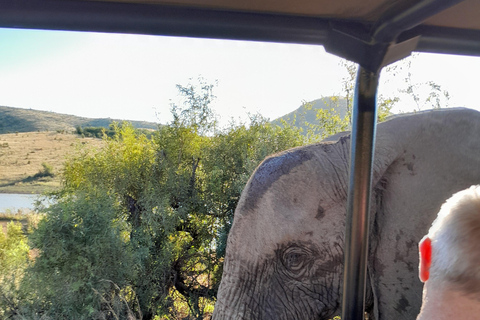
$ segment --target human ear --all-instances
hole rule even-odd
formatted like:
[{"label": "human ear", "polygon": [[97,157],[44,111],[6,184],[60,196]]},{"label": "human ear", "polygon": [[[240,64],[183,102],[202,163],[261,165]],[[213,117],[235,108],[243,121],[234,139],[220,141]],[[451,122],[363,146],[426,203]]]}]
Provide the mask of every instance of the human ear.
[{"label": "human ear", "polygon": [[420,261],[419,264],[419,277],[422,282],[426,282],[429,278],[432,256],[432,250],[431,239],[427,236],[426,236],[420,241],[419,246]]}]

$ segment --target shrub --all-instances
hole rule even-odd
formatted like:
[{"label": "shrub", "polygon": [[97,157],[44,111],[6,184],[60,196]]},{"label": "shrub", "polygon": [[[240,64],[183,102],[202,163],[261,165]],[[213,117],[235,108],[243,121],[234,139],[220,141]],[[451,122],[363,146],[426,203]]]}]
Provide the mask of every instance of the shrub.
[{"label": "shrub", "polygon": [[29,247],[27,243],[27,239],[22,230],[22,223],[11,221],[7,226],[6,234],[0,227],[0,318],[4,319],[8,319],[11,314],[16,314],[21,301],[20,289],[19,285],[28,262]]},{"label": "shrub", "polygon": [[[66,197],[46,209],[46,216],[38,225],[30,237],[32,247],[38,250],[39,254],[22,284],[31,291],[33,296],[30,308],[56,319],[91,319],[103,316],[107,318],[128,313],[135,303],[134,296],[131,296],[132,301],[126,300],[119,288],[128,288],[129,281],[135,274],[132,257],[127,245],[129,232],[125,223],[117,217],[117,205],[111,196],[91,190],[91,193],[80,193]],[[126,304],[120,303],[125,300]]]},{"label": "shrub", "polygon": [[53,166],[44,162],[42,165],[42,167],[44,168],[34,175],[34,179],[46,177],[53,177],[54,175],[53,170]]}]

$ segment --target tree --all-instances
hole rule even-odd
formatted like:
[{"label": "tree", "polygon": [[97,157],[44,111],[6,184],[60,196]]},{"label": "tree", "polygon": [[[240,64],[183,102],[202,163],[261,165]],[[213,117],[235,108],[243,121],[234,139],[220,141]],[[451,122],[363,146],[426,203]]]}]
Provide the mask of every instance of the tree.
[{"label": "tree", "polygon": [[414,106],[414,112],[415,112],[427,109],[439,109],[443,107],[447,107],[450,99],[450,95],[448,91],[442,88],[443,87],[434,81],[418,82],[413,81],[413,74],[411,70],[412,63],[418,56],[418,54],[414,54],[410,57],[404,59],[399,62],[387,67],[386,71],[395,77],[399,78],[403,78],[403,84],[406,86],[398,88],[398,93],[405,99],[413,100]]},{"label": "tree", "polygon": [[193,84],[191,78],[189,83],[185,86],[177,84],[176,87],[180,94],[183,98],[182,105],[171,104],[171,112],[174,119],[171,126],[184,127],[188,127],[194,130],[194,132],[200,135],[205,135],[213,133],[215,131],[217,124],[216,116],[210,106],[210,105],[216,97],[213,94],[213,90],[216,84],[209,84],[201,77],[199,77],[196,84]]},{"label": "tree", "polygon": [[[171,194],[170,207],[180,219],[174,239],[175,255],[172,267],[174,278],[174,287],[185,299],[193,315],[198,319],[203,319],[202,303],[214,299],[220,280],[226,238],[240,194],[252,171],[267,155],[302,143],[303,140],[297,129],[270,126],[266,120],[258,116],[251,116],[250,125],[240,124],[232,124],[228,129],[212,131],[216,123],[215,117],[211,116],[211,123],[182,118],[194,114],[187,109],[181,113],[177,113],[171,125],[160,129],[156,141],[158,146],[159,166],[170,169],[165,181],[166,193]],[[187,95],[187,101],[199,101],[195,97],[201,96],[204,101],[212,101],[206,97],[210,86],[201,86],[202,94],[179,86],[180,92]],[[210,110],[199,110],[195,102],[196,113],[214,115]],[[209,104],[203,104],[203,108],[209,108]]]},{"label": "tree", "polygon": [[[345,69],[347,73],[342,80],[343,92],[338,96],[324,98],[325,104],[329,106],[327,109],[317,109],[316,118],[316,122],[307,124],[309,128],[307,136],[309,141],[317,141],[342,131],[347,131],[351,129],[352,116],[355,86],[357,70],[357,64],[343,59],[340,63]],[[386,97],[380,94],[377,100],[378,110],[378,121],[384,121],[388,116],[392,115],[391,110],[398,101],[398,97],[392,98]],[[345,104],[346,112],[341,111]]]},{"label": "tree", "polygon": [[[438,84],[432,81],[428,81],[424,83],[413,82],[411,67],[412,60],[416,59],[416,54],[411,57],[402,60],[395,64],[385,68],[381,78],[402,77],[404,86],[398,87],[397,94],[393,98],[380,93],[377,99],[378,117],[379,122],[385,121],[389,116],[393,115],[392,110],[395,105],[400,102],[402,96],[406,99],[412,99],[415,104],[414,112],[429,108],[437,109],[447,105],[450,98],[449,93]],[[350,130],[353,105],[353,98],[355,87],[357,65],[354,63],[342,59],[341,64],[346,69],[347,73],[346,77],[342,79],[343,91],[340,96],[325,98],[326,103],[330,105],[330,109],[318,109],[316,117],[317,122],[313,124],[308,124],[309,128],[308,141],[320,140],[339,132]],[[342,99],[346,99],[346,105],[347,111],[343,117],[340,111]]]}]

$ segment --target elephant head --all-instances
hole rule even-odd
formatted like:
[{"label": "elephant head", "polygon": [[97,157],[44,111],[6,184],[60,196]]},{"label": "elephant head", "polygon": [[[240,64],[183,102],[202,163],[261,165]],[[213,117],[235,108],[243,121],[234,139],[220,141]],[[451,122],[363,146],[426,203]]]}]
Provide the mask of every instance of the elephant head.
[{"label": "elephant head", "polygon": [[[340,313],[343,275],[343,255],[350,142],[349,134],[335,137],[336,141],[325,141],[318,144],[288,150],[265,159],[252,175],[243,192],[236,209],[233,225],[228,240],[223,275],[213,316],[213,320],[256,320],[329,319]],[[422,285],[417,276],[417,243],[426,232],[444,200],[453,193],[480,181],[480,113],[465,109],[435,111],[399,116],[378,125],[374,166],[374,191],[372,195],[370,249],[368,264],[368,280],[367,307],[372,319],[414,319],[420,309]]]}]

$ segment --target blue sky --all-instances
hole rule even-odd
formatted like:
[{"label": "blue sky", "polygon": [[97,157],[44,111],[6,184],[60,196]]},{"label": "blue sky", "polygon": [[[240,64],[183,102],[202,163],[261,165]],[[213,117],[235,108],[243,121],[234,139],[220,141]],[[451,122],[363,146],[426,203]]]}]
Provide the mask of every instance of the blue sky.
[{"label": "blue sky", "polygon": [[[187,85],[190,78],[202,77],[209,83],[218,82],[215,92],[217,98],[213,106],[225,124],[231,117],[245,119],[248,113],[258,112],[272,120],[299,107],[303,101],[309,101],[325,96],[341,94],[342,88],[341,82],[347,73],[340,63],[340,59],[324,52],[323,47],[315,46],[150,36],[29,30],[0,29],[0,105],[51,111],[89,117],[105,117],[166,123],[170,118],[169,107],[171,102],[179,103],[175,84]],[[412,82],[419,83],[433,80],[451,94],[450,106],[462,106],[478,108],[477,98],[478,76],[480,72],[480,58],[421,54],[412,59]],[[382,74],[382,84],[380,92],[386,95],[398,95],[397,89],[405,86],[404,79],[406,72],[404,67],[404,72],[396,76]],[[411,111],[415,103],[405,95],[395,111]]]}]

